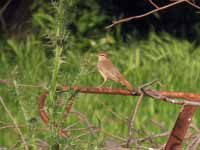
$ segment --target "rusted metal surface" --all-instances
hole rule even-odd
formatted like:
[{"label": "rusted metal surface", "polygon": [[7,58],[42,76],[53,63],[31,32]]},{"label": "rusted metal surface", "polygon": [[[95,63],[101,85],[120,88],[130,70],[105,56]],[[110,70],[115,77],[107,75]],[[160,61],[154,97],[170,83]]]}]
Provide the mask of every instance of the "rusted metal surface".
[{"label": "rusted metal surface", "polygon": [[180,98],[185,99],[189,101],[200,102],[200,94],[193,93],[181,92],[171,92],[163,91],[159,91],[159,92],[161,95],[173,98]]},{"label": "rusted metal surface", "polygon": [[[197,108],[197,106],[183,105],[178,117],[171,133],[168,139],[167,143],[165,147],[165,150],[176,150],[181,149],[181,145],[190,124],[192,120],[192,118]],[[188,100],[191,101],[199,102],[200,100],[200,94],[189,93],[177,92],[170,92],[172,93],[166,92],[161,92],[162,95],[165,95],[169,97],[183,98]]]},{"label": "rusted metal surface", "polygon": [[[96,94],[104,94],[117,95],[135,96],[140,96],[141,94],[138,90],[135,95],[133,95],[130,91],[121,89],[115,89],[104,87],[100,88],[88,87],[82,87],[74,86],[72,89],[81,93]],[[200,94],[193,93],[181,92],[163,91],[157,91],[148,89],[146,90],[145,90],[147,94],[159,94],[163,96],[165,96],[171,98],[185,99],[186,100],[196,102],[200,102]],[[67,92],[69,89],[69,87],[65,85],[65,86],[59,88],[60,92]]]},{"label": "rusted metal surface", "polygon": [[[48,97],[48,92],[47,91],[43,93],[39,98],[39,112],[41,120],[45,123],[43,124],[46,124],[48,127],[49,119],[47,113],[45,111],[45,102],[47,95]],[[67,138],[68,137],[64,130],[62,129],[61,129],[58,134],[62,137],[65,138]],[[56,125],[55,126],[56,128]]]},{"label": "rusted metal surface", "polygon": [[[138,96],[141,94],[138,92],[136,92],[136,95],[133,95],[130,91],[122,89],[115,89],[104,87],[99,88],[93,87],[85,87],[73,86],[72,89],[81,93],[96,94],[103,94],[120,95],[134,96]],[[165,96],[173,98],[178,98],[187,99],[189,101],[193,101],[200,102],[200,94],[194,93],[181,92],[165,91],[160,91],[150,90],[150,89],[145,91],[148,93],[149,92],[154,93],[152,92],[157,92],[162,95]],[[69,87],[65,85],[56,89],[60,92],[67,92],[69,89]]]},{"label": "rusted metal surface", "polygon": [[192,118],[197,108],[198,107],[194,106],[184,105],[186,106],[182,106],[181,112],[180,112],[173,129],[168,139],[167,143],[165,147],[165,150],[177,150],[181,149],[181,145],[184,139],[185,135],[192,120]]},{"label": "rusted metal surface", "polygon": [[46,125],[48,124],[48,120],[49,120],[47,115],[45,111],[45,102],[47,95],[48,97],[48,92],[44,92],[39,98],[39,113],[42,120]]},{"label": "rusted metal surface", "polygon": [[[194,103],[194,106],[190,105],[183,105],[175,124],[175,125],[170,135],[164,150],[177,150],[181,149],[181,145],[183,141],[183,140],[193,116],[197,108],[197,105],[195,106],[196,103]],[[164,99],[165,97],[169,98],[173,98],[184,99],[191,102],[196,102],[200,102],[200,94],[190,93],[178,92],[158,91],[151,90],[149,89],[150,90],[145,90],[145,96],[155,95],[159,95],[160,99],[158,97],[157,99],[169,102]],[[134,96],[139,96],[142,94],[139,90],[135,95],[132,95],[131,91],[119,89],[103,88],[81,87],[80,87],[76,86],[71,89],[74,91],[82,93],[95,94],[108,94],[115,95]],[[39,110],[40,116],[43,122],[47,125],[48,125],[48,116],[45,111],[44,106],[45,108],[45,100],[48,95],[48,92],[44,92],[39,98]],[[60,86],[57,90],[60,92],[67,92],[69,89],[69,87],[65,86],[61,87]],[[63,136],[67,136],[66,135],[61,128],[59,135]],[[176,103],[181,105],[184,103]]]}]

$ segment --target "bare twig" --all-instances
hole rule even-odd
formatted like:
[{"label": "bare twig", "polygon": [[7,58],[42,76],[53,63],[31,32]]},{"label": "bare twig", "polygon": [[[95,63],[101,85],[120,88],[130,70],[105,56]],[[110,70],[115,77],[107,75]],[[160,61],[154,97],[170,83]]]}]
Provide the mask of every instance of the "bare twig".
[{"label": "bare twig", "polygon": [[2,26],[2,28],[5,32],[6,28],[6,24],[5,21],[3,17],[3,14],[11,2],[13,0],[8,0],[5,4],[0,10],[0,22]]},{"label": "bare twig", "polygon": [[151,0],[148,0],[150,4],[154,6],[154,7],[158,9],[160,7]]},{"label": "bare twig", "polygon": [[186,0],[187,3],[194,7],[198,9],[200,9],[200,6],[197,5],[193,3],[188,0]]},{"label": "bare twig", "polygon": [[108,29],[120,23],[131,21],[131,20],[136,19],[142,18],[149,15],[154,13],[168,8],[181,3],[187,1],[185,0],[180,0],[175,2],[174,2],[170,4],[160,7],[148,12],[141,15],[128,17],[128,18],[121,19],[117,21],[112,21],[114,22],[110,25],[106,26],[106,29]]},{"label": "bare twig", "polygon": [[143,146],[137,146],[137,148],[136,146],[137,150],[160,150],[160,148],[155,148]]},{"label": "bare twig", "polygon": [[200,129],[194,124],[192,123],[191,122],[190,127],[194,129],[195,131],[200,133]]},{"label": "bare twig", "polygon": [[200,143],[200,133],[197,134],[197,135],[190,144],[189,144],[187,149],[190,150],[197,150],[198,147]]},{"label": "bare twig", "polygon": [[188,0],[178,0],[174,2],[161,7],[159,7],[154,3],[150,0],[149,1],[156,9],[153,10],[143,14],[135,16],[132,16],[127,18],[121,19],[117,21],[113,21],[111,25],[106,26],[106,29],[108,29],[116,25],[121,23],[130,21],[134,19],[139,19],[147,16],[156,12],[166,9],[181,3],[185,2],[189,4],[195,8],[200,9],[200,7],[193,3]]},{"label": "bare twig", "polygon": [[106,110],[112,114],[114,117],[115,115],[115,119],[116,118],[122,122],[125,123],[127,123],[127,119],[123,119],[123,116],[122,115],[115,112],[109,107],[105,104],[106,103],[102,101],[98,102],[102,104],[105,109],[106,107]]},{"label": "bare twig", "polygon": [[154,80],[152,81],[147,83],[141,86],[140,85],[139,92],[140,93],[142,94],[140,95],[136,104],[135,107],[131,113],[130,117],[128,121],[128,135],[127,144],[127,148],[130,148],[132,142],[131,142],[133,134],[132,130],[134,121],[136,116],[136,114],[138,111],[138,109],[143,98],[145,93],[142,91],[145,91],[145,88],[154,84],[157,83],[162,84],[158,81],[160,80]]},{"label": "bare twig", "polygon": [[70,125],[69,125],[65,128],[62,130],[67,131],[71,129],[71,128],[75,126],[81,122],[81,120],[76,121],[78,122],[73,123]]},{"label": "bare twig", "polygon": [[37,148],[39,150],[49,150],[50,148],[50,146],[47,141],[42,140],[38,139],[36,142]]},{"label": "bare twig", "polygon": [[[17,127],[13,124],[8,124],[10,125],[7,125],[0,127],[0,130],[10,128],[15,128]],[[24,125],[18,125],[18,128],[23,128],[27,126]]]},{"label": "bare twig", "polygon": [[[87,127],[83,128],[71,128],[66,131],[83,131],[93,128],[91,129],[95,129],[95,127]],[[63,129],[66,130],[66,129],[67,128]]]},{"label": "bare twig", "polygon": [[155,125],[159,127],[161,130],[165,130],[166,128],[164,122],[159,122],[154,119],[149,120]]},{"label": "bare twig", "polygon": [[0,79],[0,84],[8,86],[12,86],[24,88],[41,88],[47,90],[48,88],[44,85],[40,84],[36,85],[24,84],[19,84],[15,81],[8,80],[4,79]]},{"label": "bare twig", "polygon": [[45,90],[49,89],[43,85],[34,85],[20,84],[15,85],[18,87],[29,88],[36,88],[47,89]]},{"label": "bare twig", "polygon": [[132,127],[133,129],[133,123],[135,119],[136,115],[137,112],[140,104],[144,96],[143,92],[138,99],[137,103],[136,103],[135,107],[131,113],[130,117],[128,121],[128,135],[127,144],[127,148],[130,148],[132,138],[133,134]]},{"label": "bare twig", "polygon": [[25,150],[29,150],[28,145],[26,142],[25,138],[20,129],[15,119],[12,115],[11,113],[4,102],[2,98],[3,97],[0,97],[0,101],[1,103],[8,115],[10,117],[14,124],[16,128],[16,129],[18,132],[24,145]]},{"label": "bare twig", "polygon": [[8,148],[11,150],[16,150],[17,149],[17,145],[18,147],[21,142],[21,138],[20,140],[17,140],[16,143],[15,143]]},{"label": "bare twig", "polygon": [[150,140],[161,137],[169,136],[170,132],[168,131],[166,132],[165,132],[153,135],[149,135],[145,137],[138,140],[138,143],[141,143],[145,141]]},{"label": "bare twig", "polygon": [[75,100],[75,96],[79,93],[77,92],[73,92],[71,96],[69,98],[67,102],[67,103],[65,110],[64,117],[66,120],[68,116],[71,111],[73,105]]},{"label": "bare twig", "polygon": [[[85,136],[92,133],[89,131],[86,132],[81,134],[71,139],[75,140],[81,138],[83,136]],[[100,128],[95,128],[97,129],[93,130],[93,133],[99,132],[100,130]]]},{"label": "bare twig", "polygon": [[76,115],[74,116],[78,117],[82,122],[84,122],[87,127],[90,128],[94,127],[89,121],[85,115],[84,114],[77,111],[73,111],[69,113]]},{"label": "bare twig", "polygon": [[[105,134],[106,135],[111,136],[113,138],[124,142],[127,142],[127,139],[121,136],[113,135],[112,133],[105,131],[102,129],[101,128],[101,132]],[[125,145],[127,143],[123,144]]]},{"label": "bare twig", "polygon": [[94,128],[94,127],[89,121],[85,115],[77,111],[73,111],[69,113],[76,115],[81,121],[83,121],[88,128],[90,132],[93,136],[95,136],[94,131],[95,133],[96,128]]}]

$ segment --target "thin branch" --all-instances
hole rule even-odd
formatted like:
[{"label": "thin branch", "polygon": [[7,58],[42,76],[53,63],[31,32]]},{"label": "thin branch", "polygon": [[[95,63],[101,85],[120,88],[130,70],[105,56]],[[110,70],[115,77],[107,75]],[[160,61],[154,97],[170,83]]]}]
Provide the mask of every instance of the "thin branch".
[{"label": "thin branch", "polygon": [[160,150],[160,148],[156,148],[143,146],[137,146],[136,148],[139,150]]},{"label": "thin branch", "polygon": [[154,6],[154,7],[158,9],[160,7],[151,0],[148,0],[150,4]]},{"label": "thin branch", "polygon": [[161,130],[165,130],[166,128],[164,123],[163,122],[159,122],[154,119],[149,120],[156,126],[158,126]]},{"label": "thin branch", "polygon": [[138,111],[138,109],[142,100],[144,96],[143,92],[138,99],[137,103],[136,103],[135,107],[131,113],[130,117],[128,121],[128,135],[127,144],[127,148],[130,148],[132,138],[133,134],[132,127],[133,129],[133,125],[136,115],[136,114]]},{"label": "thin branch", "polygon": [[10,118],[13,122],[16,128],[16,129],[18,132],[24,145],[25,150],[29,150],[28,145],[26,142],[25,138],[20,129],[15,119],[12,115],[11,113],[4,102],[2,98],[3,97],[0,97],[0,101],[5,110]]},{"label": "thin branch", "polygon": [[65,128],[62,130],[67,131],[71,129],[71,128],[75,126],[81,122],[81,120],[78,120],[78,121],[70,125],[69,125]]},{"label": "thin branch", "polygon": [[[96,129],[95,127],[87,127],[85,128],[71,128],[67,130],[68,131],[80,131],[78,132],[83,131],[84,131],[92,128],[93,130],[93,128]],[[66,128],[64,130],[66,131]]]},{"label": "thin branch", "polygon": [[36,88],[49,89],[45,86],[41,85],[32,85],[20,84],[15,85],[18,87],[29,88]]},{"label": "thin branch", "polygon": [[187,3],[194,7],[198,9],[200,9],[200,6],[197,5],[193,3],[188,0],[186,0]]},{"label": "thin branch", "polygon": [[200,130],[195,124],[191,123],[190,126],[191,129],[192,127],[195,131],[200,133]]},{"label": "thin branch", "polygon": [[138,140],[139,143],[146,142],[144,141],[150,140],[161,137],[169,136],[170,132],[168,131],[166,132],[165,132],[153,135],[149,135],[145,137]]},{"label": "thin branch", "polygon": [[123,119],[123,116],[122,115],[115,112],[109,107],[105,104],[106,103],[102,101],[98,102],[103,105],[104,108],[114,116],[116,117],[114,118],[116,118],[124,123],[128,122],[127,121],[127,119]]},{"label": "thin branch", "polygon": [[121,19],[117,21],[113,21],[111,25],[106,26],[106,29],[108,29],[120,23],[131,21],[131,20],[136,19],[142,18],[154,13],[160,11],[171,7],[181,3],[185,2],[189,4],[195,8],[200,9],[200,6],[197,6],[197,5],[193,3],[188,0],[178,0],[174,2],[164,6],[160,7],[159,7],[154,3],[150,0],[149,1],[150,3],[156,7],[157,8],[153,10],[143,14],[135,16],[128,17],[123,19]]},{"label": "thin branch", "polygon": [[[120,141],[125,142],[127,141],[127,139],[121,136],[113,135],[112,133],[105,131],[102,129],[101,128],[101,132],[108,136],[110,136],[115,139]],[[125,145],[125,144],[124,143],[124,145]]]},{"label": "thin branch", "polygon": [[2,26],[2,29],[5,30],[6,30],[6,23],[3,17],[3,14],[11,2],[13,0],[8,0],[5,4],[0,10],[0,22]]},{"label": "thin branch", "polygon": [[89,121],[85,115],[77,111],[73,111],[69,113],[76,115],[80,120],[84,122],[87,127],[92,135],[95,136],[94,132],[96,129]]},{"label": "thin branch", "polygon": [[25,88],[38,88],[47,89],[45,90],[49,89],[44,85],[39,84],[37,85],[22,84],[15,83],[17,82],[15,81],[8,80],[2,79],[0,79],[0,84],[7,86],[13,86]]},{"label": "thin branch", "polygon": [[67,103],[64,114],[64,118],[67,119],[68,116],[71,111],[73,105],[75,100],[75,96],[79,93],[77,92],[76,92],[72,93],[72,94],[69,98],[67,102]]},{"label": "thin branch", "polygon": [[197,134],[197,135],[190,144],[189,144],[187,149],[190,150],[196,150],[198,147],[200,143],[200,133]]},{"label": "thin branch", "polygon": [[16,150],[17,148],[17,146],[19,146],[21,142],[21,138],[20,140],[17,140],[16,143],[12,144],[14,145],[9,146],[9,149],[12,150]]},{"label": "thin branch", "polygon": [[186,1],[187,0],[180,0],[175,2],[174,2],[164,6],[158,8],[148,12],[141,15],[133,16],[127,18],[121,19],[117,21],[112,21],[114,22],[110,25],[106,26],[106,29],[108,29],[120,23],[131,21],[131,20],[136,19],[142,18],[149,15],[154,13],[168,8],[176,5]]},{"label": "thin branch", "polygon": [[[7,125],[0,127],[0,130],[5,129],[11,128],[15,128],[17,127],[13,124],[8,124],[10,125]],[[23,125],[18,125],[18,128],[25,128],[27,126]]]},{"label": "thin branch", "polygon": [[[81,138],[83,136],[85,136],[92,133],[89,131],[86,132],[81,134],[71,139],[74,140]],[[95,128],[97,129],[93,130],[93,134],[100,131],[100,128]]]}]

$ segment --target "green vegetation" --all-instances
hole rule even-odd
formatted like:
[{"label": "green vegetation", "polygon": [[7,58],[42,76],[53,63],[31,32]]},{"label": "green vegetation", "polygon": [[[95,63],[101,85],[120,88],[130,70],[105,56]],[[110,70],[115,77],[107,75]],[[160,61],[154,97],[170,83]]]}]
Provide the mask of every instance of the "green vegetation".
[{"label": "green vegetation", "polygon": [[[105,141],[111,137],[111,134],[124,139],[127,137],[127,125],[125,122],[134,106],[136,102],[136,97],[86,94],[79,94],[76,96],[73,109],[85,116],[92,125],[101,128],[101,131],[96,133],[78,137],[88,131],[81,129],[88,127],[83,119],[78,122],[79,118],[75,115],[71,115],[65,120],[62,118],[66,102],[73,92],[59,94],[55,93],[56,85],[67,85],[72,86],[76,85],[88,87],[97,87],[101,84],[103,80],[96,68],[97,58],[96,54],[100,51],[105,51],[109,53],[110,58],[113,62],[130,82],[136,87],[155,79],[159,79],[163,85],[153,87],[160,90],[198,92],[200,88],[199,82],[200,78],[200,63],[199,59],[200,51],[200,47],[195,47],[194,44],[186,40],[177,39],[165,33],[158,34],[151,32],[146,39],[142,39],[131,34],[125,43],[120,36],[120,26],[116,27],[115,33],[103,30],[102,22],[107,18],[104,16],[96,16],[98,13],[98,8],[92,13],[79,14],[78,18],[73,14],[77,6],[80,2],[78,0],[73,2],[69,0],[60,0],[59,2],[37,11],[33,17],[33,28],[39,29],[39,32],[33,32],[20,41],[17,37],[2,38],[0,42],[0,79],[10,80],[12,82],[10,86],[0,84],[0,95],[9,110],[15,119],[31,149],[36,150],[37,148],[36,144],[39,139],[46,141],[53,147],[56,147],[58,143],[61,148],[74,149],[99,149],[104,146]],[[140,138],[146,135],[155,134],[171,130],[179,111],[180,107],[159,101],[156,101],[149,98],[144,98],[140,107],[134,123],[136,131],[135,137]],[[14,127],[9,127],[14,124],[2,105],[0,105],[0,111],[1,115],[0,124],[0,146],[10,147],[14,146],[18,149],[23,149],[20,136]],[[38,106],[38,96],[47,89],[51,92],[47,100],[46,107],[51,123],[56,122],[57,126],[67,127],[74,123],[78,123],[70,131],[70,138],[65,140],[57,135],[57,128],[51,125],[49,131],[39,117]],[[76,25],[78,31],[74,34],[68,27],[72,24]],[[158,144],[164,144],[167,138],[160,138],[155,140]],[[114,83],[112,88],[124,88],[119,85]],[[95,38],[88,36],[89,33],[98,34]],[[199,117],[194,117],[193,122],[200,122]],[[158,122],[164,127],[161,128],[152,122]],[[44,9],[52,10],[48,14],[44,13]],[[109,86],[113,81],[108,81],[105,86]],[[155,146],[147,142],[143,145],[148,145]]]}]

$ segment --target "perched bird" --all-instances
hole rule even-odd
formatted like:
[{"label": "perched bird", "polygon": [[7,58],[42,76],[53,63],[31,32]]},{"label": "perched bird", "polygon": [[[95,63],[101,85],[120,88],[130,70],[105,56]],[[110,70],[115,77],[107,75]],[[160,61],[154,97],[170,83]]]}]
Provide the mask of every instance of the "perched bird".
[{"label": "perched bird", "polygon": [[133,94],[137,93],[136,92],[136,91],[132,86],[123,76],[119,71],[108,58],[108,57],[107,53],[103,52],[102,52],[98,54],[98,62],[97,66],[98,70],[102,76],[104,80],[102,84],[102,85],[108,80],[112,80],[116,82],[116,83],[120,83],[122,85],[126,86],[129,91]]}]

